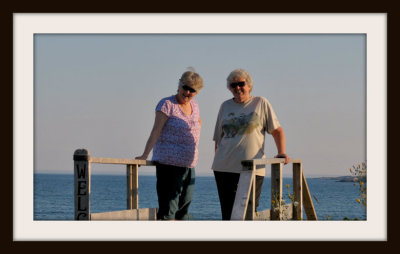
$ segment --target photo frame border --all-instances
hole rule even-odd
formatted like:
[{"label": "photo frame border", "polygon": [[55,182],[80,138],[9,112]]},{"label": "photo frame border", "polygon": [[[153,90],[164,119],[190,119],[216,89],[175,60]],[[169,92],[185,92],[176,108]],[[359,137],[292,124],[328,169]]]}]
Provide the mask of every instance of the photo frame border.
[{"label": "photo frame border", "polygon": [[[388,156],[384,153],[386,152],[384,148],[383,155],[382,154],[380,155],[385,157]],[[251,239],[244,239],[244,241],[251,241]],[[386,158],[382,158],[384,159],[384,163],[386,162]],[[14,130],[15,132],[15,128],[19,126],[14,126]],[[15,214],[15,212],[19,212],[18,211],[14,211],[14,216]],[[241,15],[241,16],[246,14],[238,14]],[[328,15],[326,14],[319,14],[322,15]],[[205,240],[211,240],[209,239],[202,239]],[[56,16],[61,14],[55,14]],[[383,115],[387,115],[385,113],[385,111]],[[14,161],[14,167],[15,165],[15,159]],[[26,241],[26,238],[25,240],[23,239],[22,241]],[[105,14],[108,15],[113,15],[111,14]],[[317,14],[311,14],[314,15],[319,15]],[[15,83],[15,78],[14,80],[14,85]],[[384,135],[385,135],[385,133],[381,133]],[[54,222],[49,222],[52,223],[56,223]],[[189,14],[187,15],[191,15],[193,14]],[[274,14],[272,15],[276,15],[278,14]],[[380,130],[383,128],[379,128]],[[18,129],[16,132],[18,133]],[[384,104],[386,103],[384,102],[383,102]],[[371,161],[369,160],[368,160],[369,162]],[[15,216],[18,217],[18,216],[19,215]],[[143,14],[146,15],[148,14]],[[16,46],[15,44],[13,45]],[[174,227],[176,226],[175,224]],[[239,239],[234,239],[237,240]],[[189,241],[184,241],[187,242]],[[15,41],[13,42],[15,43]],[[13,88],[15,89],[15,87]],[[15,92],[15,90],[13,91]],[[382,137],[381,135],[380,137]],[[171,240],[170,238],[169,240]],[[19,241],[18,239],[17,241]],[[14,20],[15,22],[15,19]],[[15,26],[15,23],[14,24]],[[15,37],[14,38],[15,40]],[[15,47],[14,48],[15,50]],[[14,59],[15,61],[15,58]],[[15,72],[15,69],[14,70]],[[15,94],[14,95],[15,97]],[[14,141],[15,143],[15,140]],[[370,167],[370,164],[369,165]],[[15,189],[14,190],[15,192]],[[14,207],[15,209],[15,206]]]}]

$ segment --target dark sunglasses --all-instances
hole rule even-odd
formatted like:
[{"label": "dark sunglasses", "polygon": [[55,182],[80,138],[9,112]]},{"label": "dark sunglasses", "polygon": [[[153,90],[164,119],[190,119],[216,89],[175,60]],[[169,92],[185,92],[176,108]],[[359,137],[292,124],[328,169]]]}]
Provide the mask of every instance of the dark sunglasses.
[{"label": "dark sunglasses", "polygon": [[186,85],[183,85],[182,88],[186,91],[190,91],[192,93],[196,93],[196,90]]},{"label": "dark sunglasses", "polygon": [[239,82],[231,83],[230,86],[232,88],[236,88],[237,86],[242,87],[246,86],[245,85],[245,83],[246,82],[243,81]]}]

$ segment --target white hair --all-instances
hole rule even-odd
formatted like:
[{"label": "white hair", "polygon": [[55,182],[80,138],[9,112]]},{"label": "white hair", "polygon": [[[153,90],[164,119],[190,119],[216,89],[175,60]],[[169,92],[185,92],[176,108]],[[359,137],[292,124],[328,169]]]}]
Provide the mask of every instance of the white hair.
[{"label": "white hair", "polygon": [[227,88],[230,89],[230,83],[231,83],[236,79],[240,78],[244,78],[246,81],[246,82],[251,89],[253,88],[253,80],[251,76],[246,70],[240,68],[234,70],[228,75],[227,80]]}]

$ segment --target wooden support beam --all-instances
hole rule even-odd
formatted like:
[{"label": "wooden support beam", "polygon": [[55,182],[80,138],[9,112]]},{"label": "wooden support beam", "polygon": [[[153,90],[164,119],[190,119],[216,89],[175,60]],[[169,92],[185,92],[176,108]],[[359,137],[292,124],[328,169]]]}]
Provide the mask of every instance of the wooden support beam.
[{"label": "wooden support beam", "polygon": [[[245,220],[254,220],[255,216],[255,197],[256,189],[255,191],[256,183],[256,179],[255,175],[254,175],[251,182],[249,199],[246,211]],[[255,167],[255,166],[254,165],[253,169],[254,173]]]},{"label": "wooden support beam", "polygon": [[282,220],[282,163],[274,163],[276,164],[271,164],[271,220]]},{"label": "wooden support beam", "polygon": [[136,165],[127,165],[127,209],[138,209],[139,207],[138,200],[138,165],[134,164]]},{"label": "wooden support beam", "polygon": [[231,220],[244,220],[247,209],[251,187],[253,182],[253,178],[255,178],[255,172],[254,170],[251,170],[247,171],[241,171],[238,186],[234,203],[231,216]]},{"label": "wooden support beam", "polygon": [[303,173],[302,172],[302,164],[300,163],[294,163],[293,166],[293,196],[294,194],[293,202],[294,200],[293,207],[293,220],[302,220],[303,218],[303,204],[302,177]]},{"label": "wooden support beam", "polygon": [[303,199],[304,207],[307,218],[307,220],[318,220],[312,200],[312,199],[307,183],[306,179],[303,171],[302,176],[302,183],[303,195]]}]

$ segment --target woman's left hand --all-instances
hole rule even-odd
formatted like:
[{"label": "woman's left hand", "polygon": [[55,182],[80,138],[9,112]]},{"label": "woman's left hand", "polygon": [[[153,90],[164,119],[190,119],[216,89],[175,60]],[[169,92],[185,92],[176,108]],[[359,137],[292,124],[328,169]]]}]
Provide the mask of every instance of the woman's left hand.
[{"label": "woman's left hand", "polygon": [[285,163],[283,164],[288,164],[290,161],[290,157],[286,154],[279,154],[274,157],[276,158],[285,158]]}]

